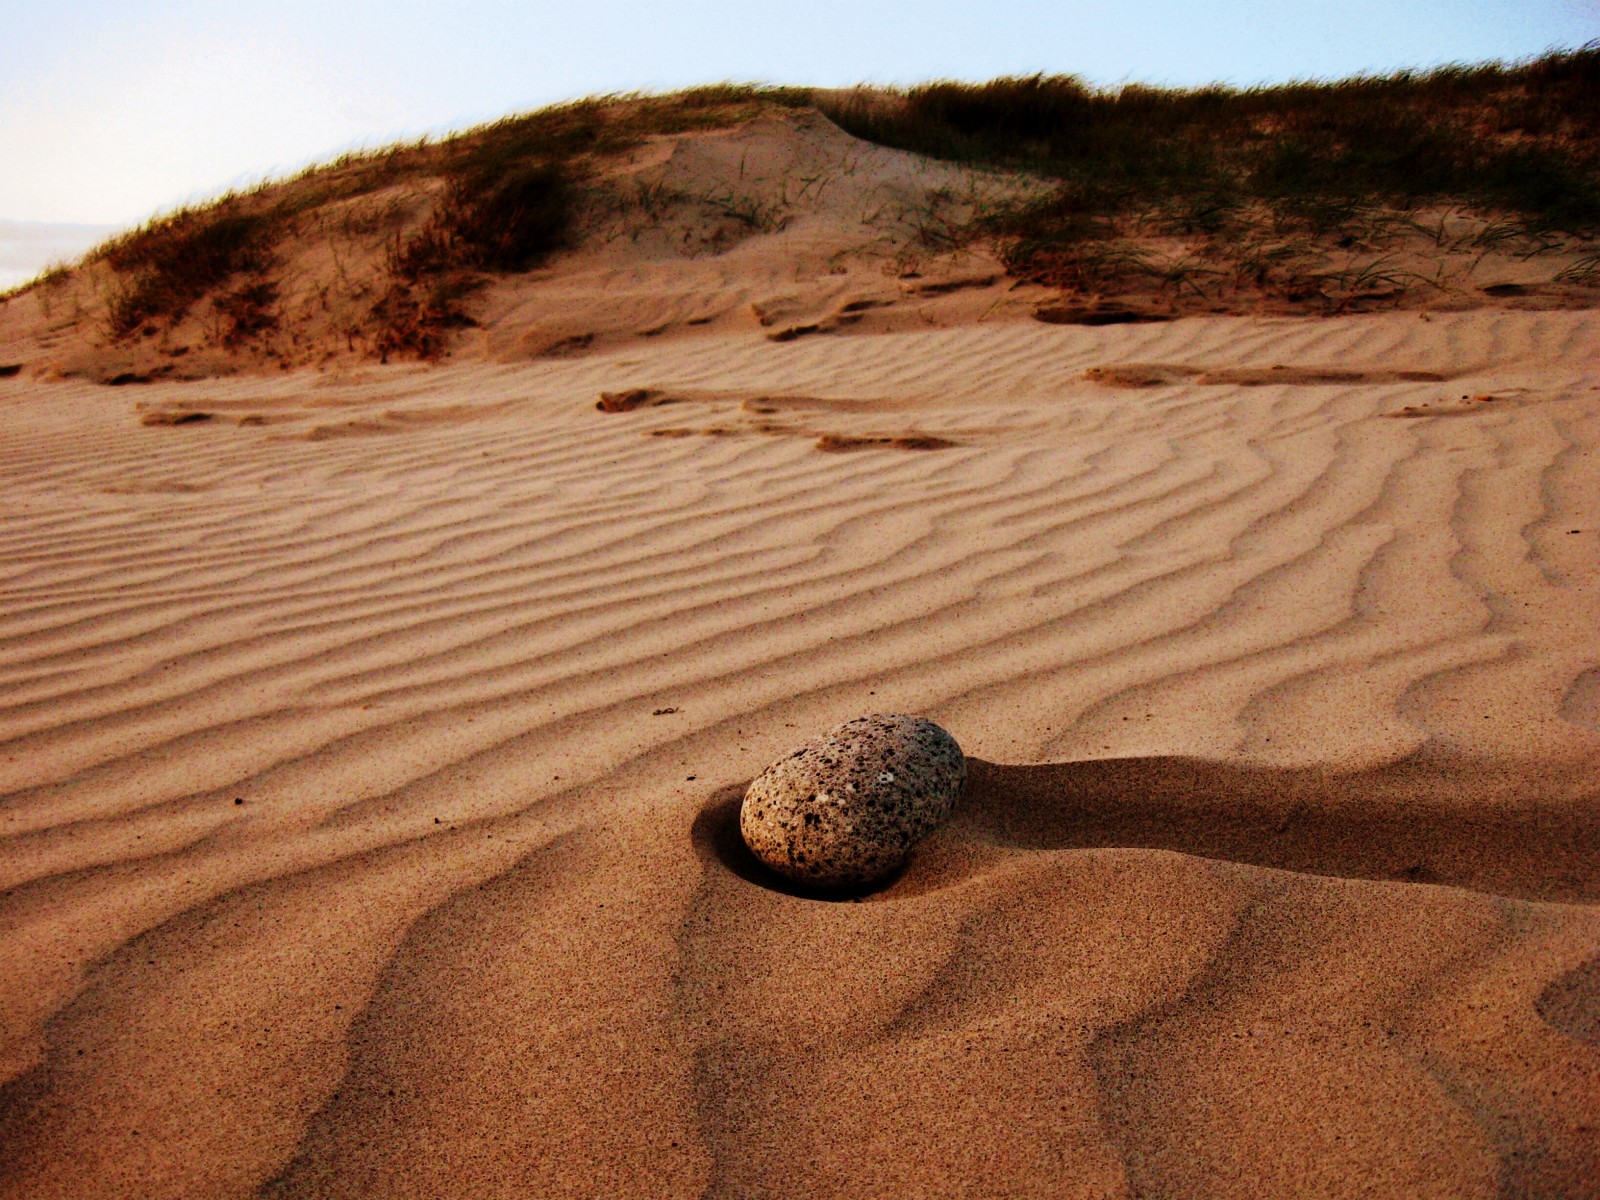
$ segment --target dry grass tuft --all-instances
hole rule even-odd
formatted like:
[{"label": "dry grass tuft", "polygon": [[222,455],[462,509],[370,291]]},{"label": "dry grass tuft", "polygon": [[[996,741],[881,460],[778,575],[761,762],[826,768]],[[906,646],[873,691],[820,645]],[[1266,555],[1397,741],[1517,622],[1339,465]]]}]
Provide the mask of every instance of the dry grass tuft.
[{"label": "dry grass tuft", "polygon": [[204,423],[213,420],[215,414],[198,410],[149,410],[140,416],[140,425],[163,427]]},{"label": "dry grass tuft", "polygon": [[108,327],[114,337],[126,337],[154,321],[180,319],[194,303],[242,273],[262,270],[270,260],[273,221],[268,213],[255,210],[244,197],[230,196],[210,207],[185,209],[107,243],[90,254],[113,268],[120,277],[109,306]]},{"label": "dry grass tuft", "polygon": [[815,442],[815,449],[825,452],[835,453],[874,448],[890,448],[904,450],[922,451],[952,448],[959,443],[935,436],[922,434],[888,435],[855,435],[824,433]]},{"label": "dry grass tuft", "polygon": [[444,197],[425,226],[407,242],[396,244],[390,256],[390,289],[374,308],[380,355],[403,354],[433,360],[444,353],[450,330],[467,323],[461,303],[491,275],[529,271],[569,244],[579,205],[579,192],[599,160],[626,152],[648,136],[727,127],[752,118],[773,103],[796,104],[803,92],[717,84],[664,96],[612,97],[580,101],[498,121],[440,144],[440,169],[446,181]]},{"label": "dry grass tuft", "polygon": [[[1344,312],[1356,304],[1393,298],[1413,281],[1373,263],[1334,270],[1313,266],[1312,239],[1354,246],[1380,238],[1395,217],[1442,203],[1509,218],[1506,237],[1538,240],[1557,231],[1586,236],[1600,224],[1600,43],[1515,64],[1490,64],[1240,90],[1218,87],[1174,91],[1137,85],[1097,91],[1070,77],[1005,78],[983,84],[935,83],[892,94],[859,94],[821,102],[831,119],[859,137],[943,159],[1030,172],[1057,181],[1050,195],[985,214],[963,233],[996,239],[1012,274],[1086,296],[1156,280],[1175,295],[1206,295],[1232,285]],[[1185,262],[1151,263],[1130,238],[1149,234],[1192,239],[1200,252]]]},{"label": "dry grass tuft", "polygon": [[680,402],[678,398],[654,388],[641,387],[614,392],[602,392],[596,402],[597,410],[609,413],[629,412],[642,407],[656,407]]}]

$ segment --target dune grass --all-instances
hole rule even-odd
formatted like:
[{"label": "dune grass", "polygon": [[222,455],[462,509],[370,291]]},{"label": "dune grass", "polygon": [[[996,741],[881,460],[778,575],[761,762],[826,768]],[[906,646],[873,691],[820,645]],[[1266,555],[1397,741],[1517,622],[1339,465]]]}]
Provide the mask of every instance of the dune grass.
[{"label": "dune grass", "polygon": [[181,316],[190,306],[238,274],[265,266],[269,252],[271,222],[266,214],[246,209],[240,197],[228,197],[214,206],[182,210],[102,246],[92,256],[107,262],[121,278],[111,297],[108,322],[113,335],[126,336],[158,318]]},{"label": "dune grass", "polygon": [[[106,320],[109,334],[124,339],[181,319],[203,298],[217,297],[227,342],[269,327],[264,303],[275,247],[301,214],[412,178],[444,177],[444,200],[424,227],[389,255],[393,287],[373,309],[380,323],[379,349],[436,354],[442,345],[442,332],[461,319],[457,300],[472,289],[471,274],[527,271],[567,243],[576,189],[594,161],[629,150],[648,135],[736,125],[771,104],[803,103],[805,91],[729,84],[698,88],[665,96],[604,97],[579,101],[501,120],[437,142],[424,141],[369,154],[351,154],[287,180],[163,215],[90,251],[85,261],[107,263],[115,273]],[[220,296],[241,275],[248,280],[234,292]]]},{"label": "dune grass", "polygon": [[[1425,210],[1446,207],[1480,217],[1478,250],[1518,242],[1536,252],[1600,227],[1600,43],[1527,61],[1248,89],[1090,88],[1074,78],[1041,76],[844,93],[725,84],[658,96],[614,96],[578,101],[511,117],[446,138],[347,156],[284,181],[163,216],[90,252],[114,271],[105,323],[117,339],[155,332],[209,299],[220,338],[232,345],[272,328],[276,248],[306,213],[409,180],[444,180],[430,216],[395,233],[386,255],[386,289],[371,306],[378,352],[437,357],[451,328],[470,323],[462,302],[489,277],[536,268],[571,242],[586,186],[598,164],[651,136],[732,127],[776,106],[817,107],[848,132],[871,141],[947,160],[1030,173],[1053,184],[1041,198],[989,210],[945,239],[992,239],[1013,274],[1079,293],[1107,291],[1134,277],[1180,296],[1247,288],[1332,301],[1404,283],[1379,255],[1332,277],[1309,247],[1382,245],[1384,229],[1422,230]],[[1190,239],[1194,252],[1153,263],[1140,242],[1151,235]],[[1441,217],[1429,234],[1455,238]],[[1596,277],[1590,259],[1571,276]]]},{"label": "dune grass", "polygon": [[270,326],[262,298],[273,285],[264,276],[273,263],[275,246],[301,214],[342,199],[369,193],[406,177],[428,172],[428,146],[426,142],[367,154],[348,154],[332,163],[310,167],[288,181],[262,184],[245,192],[231,191],[217,199],[163,214],[90,250],[83,261],[109,264],[115,274],[106,317],[107,331],[115,338],[124,338],[182,318],[197,302],[216,295],[241,275],[252,277],[222,309],[227,340],[236,342],[245,329],[258,332]]},{"label": "dune grass", "polygon": [[446,182],[443,198],[428,223],[408,240],[396,245],[389,257],[390,288],[373,309],[378,325],[376,347],[383,358],[395,353],[435,359],[443,352],[449,328],[472,324],[459,303],[489,276],[532,270],[569,243],[581,186],[596,162],[631,150],[647,136],[731,127],[756,115],[770,104],[802,104],[807,92],[726,84],[698,88],[663,96],[608,97],[584,100],[509,118],[472,130],[441,145],[439,170]]},{"label": "dune grass", "polygon": [[1134,221],[1169,234],[1241,237],[1264,230],[1340,236],[1380,209],[1405,212],[1443,203],[1514,217],[1526,232],[1589,233],[1600,222],[1600,43],[1518,64],[1490,64],[1239,90],[1223,87],[1176,90],[1136,86],[1097,91],[1070,77],[1005,78],[982,84],[940,82],[893,93],[863,93],[819,101],[830,118],[857,137],[942,159],[1026,171],[1054,181],[1055,189],[1043,199],[988,215],[979,231],[998,238],[1014,272],[1065,285],[1117,275],[1117,238]]}]

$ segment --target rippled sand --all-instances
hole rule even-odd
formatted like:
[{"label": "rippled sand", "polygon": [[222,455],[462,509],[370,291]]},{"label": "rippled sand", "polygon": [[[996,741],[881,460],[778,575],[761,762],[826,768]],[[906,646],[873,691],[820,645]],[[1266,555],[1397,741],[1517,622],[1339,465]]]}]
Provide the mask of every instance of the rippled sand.
[{"label": "rippled sand", "polygon": [[[1192,319],[1085,330],[1024,321],[776,343],[747,333],[674,338],[537,364],[378,369],[124,389],[0,379],[0,1194],[17,1197],[974,1196],[1597,1196],[1600,1182],[1600,324],[1591,312],[1488,312],[1310,320]],[[951,729],[974,761],[964,808],[891,887],[858,903],[821,903],[767,888],[730,824],[744,782],[805,736],[869,710],[921,712]],[[636,386],[670,402],[603,414],[597,394]]]}]

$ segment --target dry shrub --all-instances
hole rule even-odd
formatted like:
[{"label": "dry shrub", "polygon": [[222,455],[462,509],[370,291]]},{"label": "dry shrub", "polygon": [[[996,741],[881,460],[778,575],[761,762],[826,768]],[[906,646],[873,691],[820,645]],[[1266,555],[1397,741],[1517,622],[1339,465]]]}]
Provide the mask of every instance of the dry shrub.
[{"label": "dry shrub", "polygon": [[108,263],[121,277],[112,295],[108,316],[110,333],[123,338],[156,320],[179,320],[193,304],[240,273],[262,270],[270,260],[275,224],[267,213],[247,209],[243,198],[229,197],[209,208],[181,210],[101,246],[92,256]]},{"label": "dry shrub", "polygon": [[937,436],[922,434],[888,435],[855,435],[826,433],[817,438],[815,449],[825,452],[836,453],[872,448],[889,448],[918,451],[935,450],[954,447],[957,443]]},{"label": "dry shrub", "polygon": [[[1264,259],[1255,251],[1292,232],[1352,247],[1386,219],[1442,203],[1511,219],[1518,237],[1538,239],[1556,231],[1583,236],[1600,227],[1600,52],[1599,42],[1528,61],[1256,88],[1164,89],[1133,85],[1098,91],[1071,77],[1006,78],[982,84],[939,82],[899,92],[818,98],[829,117],[858,137],[944,159],[1032,172],[1058,182],[1048,197],[980,215],[960,235],[993,239],[1012,275],[1082,295],[1111,292],[1142,284],[1206,295],[1228,285],[1343,311],[1354,303],[1397,296],[1411,280],[1375,288],[1370,280],[1318,275],[1302,251]],[[1127,239],[1151,232],[1204,239],[1199,256],[1178,271],[1143,260]]]}]

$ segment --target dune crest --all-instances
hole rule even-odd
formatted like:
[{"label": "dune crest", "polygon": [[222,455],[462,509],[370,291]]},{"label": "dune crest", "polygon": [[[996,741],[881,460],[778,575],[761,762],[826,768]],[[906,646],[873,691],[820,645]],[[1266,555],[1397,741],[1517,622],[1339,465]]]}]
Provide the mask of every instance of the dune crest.
[{"label": "dune crest", "polygon": [[[721,85],[666,95],[597,98],[510,117],[445,139],[359,155],[156,219],[0,300],[0,373],[122,385],[408,361],[519,365],[645,349],[656,339],[697,339],[708,354],[729,334],[756,333],[774,344],[1027,321],[1083,329],[1160,323],[1186,316],[1590,309],[1600,292],[1591,89],[1596,53],[1592,47],[1513,67],[1206,96],[1132,88],[1092,93],[1067,79],[1031,79],[873,94]],[[1192,364],[1199,382],[1250,387],[1290,381],[1352,382],[1343,363]],[[1094,364],[1112,386],[1159,383],[1174,365]],[[1425,142],[1430,169],[1396,169]],[[1404,377],[1407,369],[1372,363],[1365,377]]]}]

